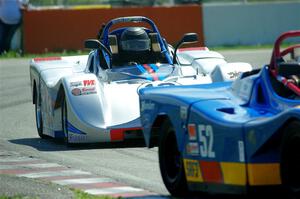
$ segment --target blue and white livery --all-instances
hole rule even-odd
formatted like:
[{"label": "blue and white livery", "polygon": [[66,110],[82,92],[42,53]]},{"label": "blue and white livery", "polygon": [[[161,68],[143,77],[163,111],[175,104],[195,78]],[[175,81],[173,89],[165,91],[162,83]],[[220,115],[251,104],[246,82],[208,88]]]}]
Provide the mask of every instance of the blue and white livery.
[{"label": "blue and white livery", "polygon": [[[139,105],[138,91],[140,88],[165,84],[188,84],[211,83],[214,76],[221,81],[228,80],[236,77],[228,76],[228,69],[233,67],[223,59],[225,58],[218,53],[202,49],[176,52],[180,45],[191,42],[195,42],[197,38],[195,34],[186,34],[175,49],[162,38],[155,24],[149,18],[136,16],[138,17],[124,17],[111,20],[102,28],[98,39],[90,39],[85,42],[85,47],[93,50],[88,55],[61,57],[35,58],[30,62],[30,73],[33,103],[35,107],[37,128],[39,136],[43,138],[47,136],[64,139],[68,143],[108,142],[136,138],[142,138]],[[134,51],[131,55],[138,60],[130,59],[129,53],[124,57],[124,47],[125,43],[127,50],[131,48],[135,50],[141,47],[145,51],[143,56],[135,56],[140,52]],[[244,63],[240,63],[238,72],[251,70],[251,65]],[[203,66],[196,60],[202,58],[207,61]],[[146,24],[148,28],[142,26],[135,27],[139,24]],[[134,40],[141,35],[145,38]],[[125,38],[124,31],[130,35]],[[116,23],[118,28],[113,28]],[[124,26],[128,24],[136,26]],[[204,69],[209,66],[210,70]],[[124,42],[124,38],[129,39]],[[181,60],[184,64],[180,64]],[[215,72],[210,69],[213,68]]]},{"label": "blue and white livery", "polygon": [[185,196],[191,191],[196,191],[214,193],[228,193],[243,194],[250,193],[256,190],[264,190],[268,187],[283,187],[286,192],[285,198],[289,196],[299,199],[300,185],[300,158],[299,154],[300,146],[300,44],[292,45],[280,51],[280,45],[284,39],[292,37],[300,37],[300,30],[288,32],[279,37],[276,42],[270,64],[265,66],[261,69],[243,73],[233,82],[223,82],[200,85],[157,87],[140,89],[140,102],[141,120],[145,140],[148,147],[159,146],[159,160],[161,173],[164,183],[171,194],[175,196]]}]

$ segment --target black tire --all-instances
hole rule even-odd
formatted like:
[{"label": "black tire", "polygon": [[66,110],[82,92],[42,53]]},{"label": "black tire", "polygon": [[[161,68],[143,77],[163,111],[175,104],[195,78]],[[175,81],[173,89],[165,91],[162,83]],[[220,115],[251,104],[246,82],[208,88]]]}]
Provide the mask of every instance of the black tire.
[{"label": "black tire", "polygon": [[64,134],[64,138],[63,138],[66,145],[69,146],[70,144],[68,138],[68,132],[67,123],[68,119],[67,110],[67,104],[65,98],[65,96],[62,101],[62,106],[61,110],[62,110],[61,116],[62,130]]},{"label": "black tire", "polygon": [[281,178],[284,190],[287,192],[291,199],[292,198],[300,198],[300,142],[300,121],[293,121],[285,128],[281,147],[281,159],[280,166]]},{"label": "black tire", "polygon": [[40,97],[38,96],[36,97],[35,106],[35,112],[36,126],[38,133],[39,137],[43,139],[47,138],[47,136],[43,134],[43,122],[42,115],[41,106]]},{"label": "black tire", "polygon": [[179,197],[188,196],[188,188],[186,179],[185,174],[183,161],[182,154],[179,152],[177,144],[175,132],[173,127],[169,120],[166,120],[163,125],[160,134],[161,135],[159,143],[159,162],[162,178],[166,187],[172,196]]}]

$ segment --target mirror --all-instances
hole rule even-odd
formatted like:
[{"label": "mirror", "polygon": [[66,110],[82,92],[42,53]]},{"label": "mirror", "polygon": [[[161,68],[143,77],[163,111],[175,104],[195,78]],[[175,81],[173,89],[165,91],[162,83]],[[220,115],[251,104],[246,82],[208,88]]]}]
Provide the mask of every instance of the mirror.
[{"label": "mirror", "polygon": [[176,62],[177,52],[178,48],[184,44],[187,44],[194,43],[198,42],[198,37],[197,33],[187,33],[185,34],[184,34],[183,38],[178,42],[175,48],[173,59],[173,64],[177,63]]},{"label": "mirror", "polygon": [[86,47],[84,48],[91,49],[96,49],[100,48],[100,42],[98,40],[94,39],[87,39],[89,40],[85,40],[84,46]]},{"label": "mirror", "polygon": [[198,35],[195,33],[187,33],[183,36],[182,40],[182,44],[193,43],[197,42],[198,40]]},{"label": "mirror", "polygon": [[90,49],[99,49],[99,48],[105,51],[110,57],[112,56],[111,52],[107,49],[105,45],[98,40],[96,39],[87,39],[89,40],[85,40],[84,44],[85,48]]}]

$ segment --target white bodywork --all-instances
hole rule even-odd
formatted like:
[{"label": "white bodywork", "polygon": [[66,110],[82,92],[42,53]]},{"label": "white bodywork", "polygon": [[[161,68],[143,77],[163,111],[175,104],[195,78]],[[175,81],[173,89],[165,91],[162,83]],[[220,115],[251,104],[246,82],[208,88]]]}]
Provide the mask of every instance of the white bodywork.
[{"label": "white bodywork", "polygon": [[[121,141],[128,138],[138,138],[142,136],[141,130],[138,93],[138,89],[147,86],[157,86],[169,84],[183,84],[181,85],[210,83],[216,81],[225,81],[234,80],[240,72],[252,70],[252,67],[246,63],[227,63],[222,55],[218,53],[206,49],[204,50],[192,50],[179,52],[178,55],[180,66],[174,66],[177,72],[160,81],[151,81],[146,79],[136,78],[121,80],[109,78],[108,72],[112,73],[109,68],[105,70],[97,67],[96,57],[91,51],[90,55],[50,58],[33,59],[30,64],[30,72],[33,101],[34,104],[40,104],[43,126],[43,134],[53,137],[68,137],[68,142],[73,143],[102,142]],[[67,108],[68,135],[63,130],[62,121],[62,108],[63,98],[66,102]]]}]

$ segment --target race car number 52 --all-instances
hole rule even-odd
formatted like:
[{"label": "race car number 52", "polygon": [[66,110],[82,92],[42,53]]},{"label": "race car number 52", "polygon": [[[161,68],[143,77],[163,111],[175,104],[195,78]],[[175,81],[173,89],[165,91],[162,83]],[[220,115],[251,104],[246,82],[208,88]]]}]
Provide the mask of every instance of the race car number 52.
[{"label": "race car number 52", "polygon": [[215,158],[215,153],[213,150],[213,144],[214,140],[213,129],[211,125],[199,125],[198,128],[199,139],[200,145],[200,153],[202,157]]}]

